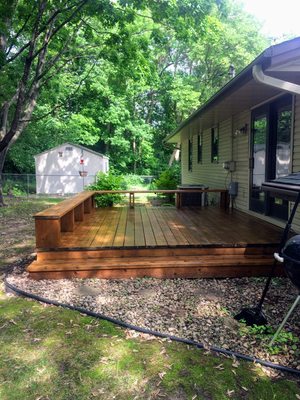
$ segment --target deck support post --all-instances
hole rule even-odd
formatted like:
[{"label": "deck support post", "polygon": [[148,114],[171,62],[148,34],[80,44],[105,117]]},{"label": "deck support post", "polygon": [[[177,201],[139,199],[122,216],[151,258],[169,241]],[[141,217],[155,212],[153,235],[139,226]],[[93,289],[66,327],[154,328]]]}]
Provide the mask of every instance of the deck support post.
[{"label": "deck support post", "polygon": [[82,203],[80,204],[74,209],[75,221],[83,221],[84,217],[84,204]]},{"label": "deck support post", "polygon": [[135,202],[134,192],[129,192],[129,208],[134,208]]},{"label": "deck support post", "polygon": [[70,211],[61,218],[61,232],[71,232],[74,230],[75,222],[75,216],[74,209]]},{"label": "deck support post", "polygon": [[224,191],[220,192],[220,206],[222,209],[227,210],[229,205],[229,197],[227,189],[226,191]]},{"label": "deck support post", "polygon": [[92,209],[92,197],[90,197],[84,201],[84,213],[90,213]]},{"label": "deck support post", "polygon": [[175,205],[176,203],[176,208],[179,209],[181,208],[181,201],[182,203],[181,198],[181,193],[177,192],[176,194]]},{"label": "deck support post", "polygon": [[58,247],[60,242],[61,232],[60,219],[35,219],[36,241],[36,248],[53,248]]}]

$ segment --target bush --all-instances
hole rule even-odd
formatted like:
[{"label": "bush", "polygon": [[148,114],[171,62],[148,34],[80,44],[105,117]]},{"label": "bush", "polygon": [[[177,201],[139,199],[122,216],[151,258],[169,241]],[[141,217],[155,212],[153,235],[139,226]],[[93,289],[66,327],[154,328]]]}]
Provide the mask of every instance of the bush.
[{"label": "bush", "polygon": [[129,174],[124,176],[125,189],[131,189],[135,187],[140,187],[144,185],[144,181],[142,177],[138,175],[133,174]]},{"label": "bush", "polygon": [[[91,190],[124,190],[124,179],[122,175],[115,175],[111,172],[107,173],[107,174],[101,172],[97,174],[96,180],[97,179],[96,183],[89,186],[88,189]],[[122,200],[122,196],[119,194],[106,194],[104,195],[96,195],[95,198],[96,205],[99,207],[110,207],[117,203],[118,203]]]},{"label": "bush", "polygon": [[[153,189],[168,190],[176,190],[178,185],[180,184],[180,168],[179,164],[169,168],[161,173],[160,175],[151,185]],[[174,199],[174,195],[166,195],[170,202]]]}]

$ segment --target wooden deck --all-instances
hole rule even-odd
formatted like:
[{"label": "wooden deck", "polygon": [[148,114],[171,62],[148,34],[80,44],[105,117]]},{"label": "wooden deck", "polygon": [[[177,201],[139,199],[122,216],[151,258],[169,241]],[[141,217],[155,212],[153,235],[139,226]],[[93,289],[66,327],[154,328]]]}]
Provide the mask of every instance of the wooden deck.
[{"label": "wooden deck", "polygon": [[138,206],[133,209],[126,207],[118,207],[106,209],[94,209],[86,215],[83,221],[76,222],[73,232],[62,232],[59,246],[52,248],[39,248],[36,261],[27,268],[34,279],[50,278],[79,277],[123,278],[149,276],[158,277],[213,277],[260,276],[268,274],[273,260],[272,254],[278,245],[282,231],[281,229],[241,212],[227,212],[217,207],[209,207],[179,210],[174,207],[156,207]]}]

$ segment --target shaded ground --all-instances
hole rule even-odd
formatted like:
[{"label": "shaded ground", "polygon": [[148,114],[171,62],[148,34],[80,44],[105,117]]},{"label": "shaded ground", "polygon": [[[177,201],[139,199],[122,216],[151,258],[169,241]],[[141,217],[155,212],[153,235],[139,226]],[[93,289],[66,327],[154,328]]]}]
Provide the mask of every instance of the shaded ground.
[{"label": "shaded ground", "polygon": [[61,200],[59,199],[32,199],[29,201],[26,199],[14,198],[6,201],[8,206],[0,208],[0,275],[5,271],[6,267],[19,259],[29,255],[33,253],[35,244],[34,231],[34,221],[32,215],[44,209]]}]

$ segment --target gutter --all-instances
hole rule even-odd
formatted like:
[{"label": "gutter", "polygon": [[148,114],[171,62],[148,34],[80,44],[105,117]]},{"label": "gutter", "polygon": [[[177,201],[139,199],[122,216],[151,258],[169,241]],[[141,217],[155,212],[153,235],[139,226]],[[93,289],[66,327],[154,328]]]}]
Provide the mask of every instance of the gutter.
[{"label": "gutter", "polygon": [[300,95],[300,85],[295,84],[290,82],[278,79],[264,74],[261,64],[257,64],[252,67],[252,74],[255,81],[261,84],[262,84],[276,88],[293,94]]}]

